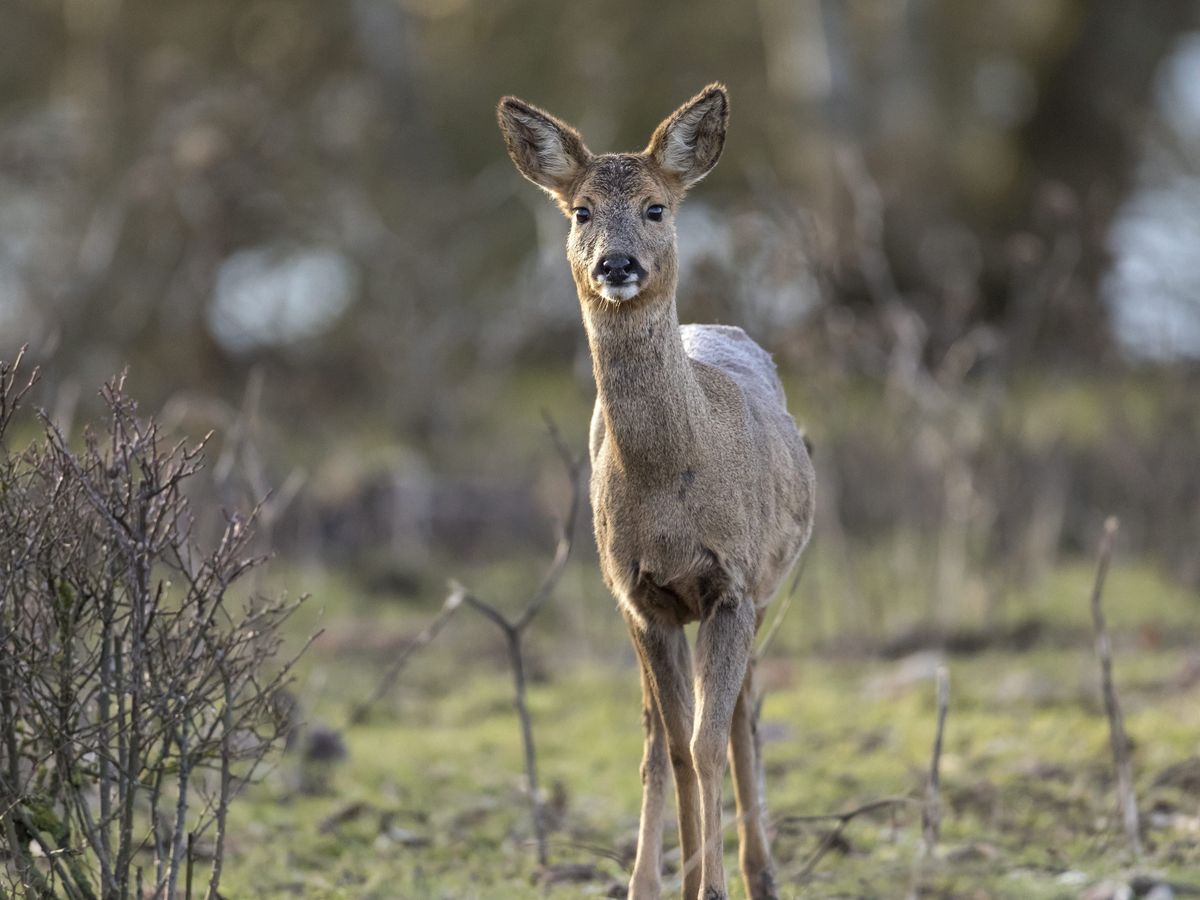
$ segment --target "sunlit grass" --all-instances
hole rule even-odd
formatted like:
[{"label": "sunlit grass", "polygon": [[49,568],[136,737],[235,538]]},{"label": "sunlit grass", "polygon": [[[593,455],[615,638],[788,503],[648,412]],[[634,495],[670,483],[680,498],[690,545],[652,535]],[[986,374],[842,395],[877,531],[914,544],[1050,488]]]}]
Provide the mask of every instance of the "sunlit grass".
[{"label": "sunlit grass", "polygon": [[[582,588],[595,573],[583,561],[573,568],[548,614],[529,632],[530,700],[544,794],[552,810],[551,860],[592,863],[597,875],[589,882],[544,888],[534,884],[535,868],[519,734],[499,634],[471,611],[462,611],[436,643],[417,653],[401,681],[365,724],[345,730],[350,758],[333,772],[330,793],[313,797],[296,792],[296,758],[288,757],[235,807],[226,887],[228,896],[401,897],[600,897],[627,874],[607,853],[626,859],[636,833],[641,745],[638,678],[617,615],[601,591]],[[783,896],[898,896],[914,881],[945,896],[1068,897],[1080,892],[1073,880],[1096,881],[1132,866],[1114,827],[1107,728],[1099,698],[1095,664],[1085,629],[1073,643],[1039,645],[1023,655],[994,652],[948,658],[953,696],[942,763],[945,816],[941,854],[917,866],[921,816],[914,805],[856,820],[845,830],[849,852],[826,856],[807,885],[795,878],[820,837],[815,829],[783,829],[773,838]],[[768,690],[763,715],[769,803],[775,816],[839,811],[882,796],[921,796],[934,728],[932,673],[938,654],[893,663],[858,654],[835,654],[807,636],[802,601],[798,598],[760,673]],[[1149,855],[1139,868],[1185,879],[1200,866],[1200,837],[1187,830],[1198,814],[1194,802],[1152,782],[1167,766],[1200,753],[1198,688],[1177,682],[1190,656],[1179,636],[1199,633],[1196,599],[1165,584],[1147,568],[1124,565],[1110,575],[1107,607],[1117,635],[1116,677],[1126,711],[1143,811],[1164,803],[1184,815],[1177,825],[1148,832]],[[350,706],[366,694],[401,641],[424,624],[438,596],[401,604],[363,595],[351,578],[289,573],[314,585],[314,605],[294,627],[300,632],[324,622],[329,630],[302,665],[298,690],[309,720],[344,728]],[[1013,615],[1035,612],[1057,628],[1086,629],[1090,564],[1063,566],[1014,602]],[[503,604],[511,591],[514,609],[533,569],[527,564],[470,573]],[[726,841],[732,898],[744,896],[735,876],[735,833],[730,826]],[[349,809],[348,821],[321,831],[321,822]],[[1147,623],[1172,631],[1173,641],[1158,641]]]}]

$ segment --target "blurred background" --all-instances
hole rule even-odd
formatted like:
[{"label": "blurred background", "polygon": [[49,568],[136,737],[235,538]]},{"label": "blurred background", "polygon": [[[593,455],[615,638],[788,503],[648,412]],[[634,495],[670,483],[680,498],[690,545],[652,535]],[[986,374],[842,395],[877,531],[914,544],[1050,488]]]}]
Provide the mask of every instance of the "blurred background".
[{"label": "blurred background", "polygon": [[[548,556],[570,492],[540,418],[544,410],[581,450],[595,390],[564,253],[567,220],[511,167],[495,127],[499,96],[516,93],[578,126],[593,151],[640,149],[660,119],[709,81],[724,80],[732,96],[732,126],[721,165],[690,197],[679,220],[681,318],[739,324],[776,356],[794,413],[815,444],[821,497],[816,535],[779,648],[893,654],[963,639],[1014,639],[1086,619],[1084,592],[1104,516],[1118,514],[1127,619],[1143,647],[1194,641],[1200,585],[1200,10],[1197,0],[1012,0],[984,5],[935,0],[768,0],[657,5],[611,0],[602,7],[523,0],[2,0],[0,13],[0,359],[27,343],[44,376],[37,398],[68,429],[88,419],[99,383],[128,365],[130,391],[172,430],[194,436],[212,429],[221,502],[240,505],[270,495],[264,526],[280,580],[316,594],[330,628],[314,654],[348,652],[365,665],[360,691],[408,631],[382,639],[378,623],[435,610],[452,575],[514,608]],[[595,570],[586,519],[541,643],[544,654],[630,666],[622,628]],[[1162,596],[1189,632],[1154,618]]]},{"label": "blurred background", "polygon": [[724,162],[689,201],[679,224],[683,320],[738,322],[775,354],[792,390],[792,409],[818,445],[825,516],[853,542],[955,519],[956,566],[1003,559],[1028,576],[1030,561],[1085,547],[1106,511],[1139,523],[1125,535],[1189,585],[1200,582],[1196,374],[1200,343],[1200,8],[1193,0],[1022,0],[984,7],[933,0],[690,5],[649,15],[617,0],[601,16],[581,7],[464,0],[177,2],[130,0],[6,0],[0,49],[0,355],[28,342],[63,419],[93,400],[93,387],[128,364],[135,393],[194,432],[214,427],[253,390],[264,488],[290,483],[298,493],[278,549],[321,559],[383,558],[386,566],[420,567],[429,552],[505,553],[540,534],[545,501],[533,490],[542,406],[582,445],[591,374],[563,250],[566,221],[511,169],[492,112],[499,95],[515,92],[576,123],[595,150],[642,148],[657,121],[710,79],[727,81],[735,108]]}]

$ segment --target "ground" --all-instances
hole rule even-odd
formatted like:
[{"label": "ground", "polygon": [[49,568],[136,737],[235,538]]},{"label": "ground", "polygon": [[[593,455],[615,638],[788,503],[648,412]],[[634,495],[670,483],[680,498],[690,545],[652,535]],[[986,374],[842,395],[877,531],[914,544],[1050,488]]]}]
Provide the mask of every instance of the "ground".
[{"label": "ground", "polygon": [[[804,605],[798,598],[762,661],[763,725],[772,839],[782,897],[890,897],[1069,898],[1138,875],[1200,888],[1200,684],[1196,600],[1138,566],[1116,566],[1105,595],[1116,642],[1116,677],[1130,735],[1146,849],[1135,861],[1117,825],[1109,739],[1087,623],[1088,562],[1065,565],[978,633],[985,637],[966,654],[918,648],[900,658],[806,635]],[[349,711],[433,610],[365,599],[350,582],[308,572],[295,577],[314,589],[314,601],[293,630],[327,629],[302,665],[297,686],[308,721],[343,729],[349,756],[328,771],[306,771],[290,753],[235,805],[223,891],[229,897],[462,898],[608,896],[626,881],[637,825],[641,739],[638,677],[615,613],[585,561],[573,568],[546,615],[529,632],[530,705],[550,834],[551,875],[539,883],[518,729],[500,633],[471,611],[462,610],[436,642],[415,654],[398,685],[361,725],[346,726]],[[944,820],[936,853],[921,855],[921,809],[935,728],[934,670],[939,663],[949,668],[951,700],[941,764]],[[806,877],[801,874],[834,822],[799,822],[793,817],[842,812],[879,798],[900,798],[894,806],[854,818]],[[986,639],[1021,621],[1038,623],[1017,649]],[[744,897],[736,872],[736,836],[730,824],[725,839],[731,898]],[[677,853],[667,853],[666,896],[676,896]],[[487,578],[502,601],[510,587],[503,573]],[[300,791],[300,781],[316,782],[316,793]]]}]

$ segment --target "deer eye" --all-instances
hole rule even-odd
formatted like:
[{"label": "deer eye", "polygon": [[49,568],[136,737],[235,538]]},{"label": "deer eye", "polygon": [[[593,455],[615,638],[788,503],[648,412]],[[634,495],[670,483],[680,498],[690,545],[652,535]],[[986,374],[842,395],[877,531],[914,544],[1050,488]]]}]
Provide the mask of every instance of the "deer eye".
[{"label": "deer eye", "polygon": [[665,211],[663,205],[659,204],[653,204],[647,208],[646,213],[647,218],[651,221],[657,222],[661,222]]},{"label": "deer eye", "polygon": [[576,223],[583,224],[589,221],[591,217],[590,211],[585,207],[575,207],[572,211]]}]

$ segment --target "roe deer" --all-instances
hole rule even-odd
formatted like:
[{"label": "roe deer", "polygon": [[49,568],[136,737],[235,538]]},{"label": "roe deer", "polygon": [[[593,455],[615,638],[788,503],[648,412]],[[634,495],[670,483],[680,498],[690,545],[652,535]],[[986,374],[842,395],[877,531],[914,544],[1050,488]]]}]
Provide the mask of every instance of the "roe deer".
[{"label": "roe deer", "polygon": [[[642,153],[592,155],[575,129],[516,97],[502,98],[497,114],[509,154],[521,174],[551,194],[573,221],[566,246],[593,361],[597,398],[590,433],[591,497],[602,575],[626,620],[641,665],[645,735],[642,808],[636,860],[628,892],[631,899],[659,897],[667,765],[674,771],[686,900],[725,899],[720,797],[728,745],[737,804],[741,867],[750,898],[776,898],[758,773],[757,706],[752,669],[752,644],[766,607],[811,535],[816,479],[805,442],[787,408],[771,357],[737,327],[679,324],[676,306],[677,262],[675,218],[686,191],[713,169],[723,148],[729,111],[726,89],[714,83],[664,120]],[[699,621],[693,681],[685,623]]]}]

